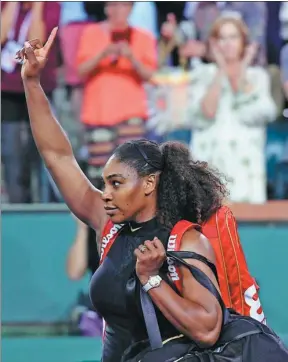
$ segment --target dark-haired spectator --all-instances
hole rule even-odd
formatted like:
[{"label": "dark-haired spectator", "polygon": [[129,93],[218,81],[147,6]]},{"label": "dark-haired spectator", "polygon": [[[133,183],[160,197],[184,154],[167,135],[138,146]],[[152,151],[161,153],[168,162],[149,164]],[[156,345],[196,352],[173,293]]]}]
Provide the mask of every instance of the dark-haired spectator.
[{"label": "dark-haired spectator", "polygon": [[[143,1],[139,2],[133,2],[133,7],[128,19],[130,25],[151,32],[156,38],[158,33],[157,24],[157,17],[158,13],[157,11],[157,7],[154,1]],[[93,20],[98,22],[106,20],[104,1],[84,1],[84,7],[87,13]]]}]

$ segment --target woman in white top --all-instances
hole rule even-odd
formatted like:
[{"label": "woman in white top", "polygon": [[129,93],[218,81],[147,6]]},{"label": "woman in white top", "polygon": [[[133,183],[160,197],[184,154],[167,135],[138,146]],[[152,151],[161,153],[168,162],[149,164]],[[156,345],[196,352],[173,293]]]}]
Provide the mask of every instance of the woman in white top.
[{"label": "woman in white top", "polygon": [[215,63],[201,65],[191,73],[191,87],[189,97],[189,107],[185,121],[185,126],[192,128],[191,152],[195,158],[206,161],[217,168],[229,178],[230,197],[233,202],[241,202],[262,203],[266,201],[265,147],[266,133],[266,124],[276,118],[277,110],[270,93],[270,87],[268,75],[262,67],[251,66],[257,50],[257,44],[247,46],[248,34],[246,26],[240,19],[233,17],[224,17],[218,19],[212,27],[209,43],[209,48],[214,59]]}]

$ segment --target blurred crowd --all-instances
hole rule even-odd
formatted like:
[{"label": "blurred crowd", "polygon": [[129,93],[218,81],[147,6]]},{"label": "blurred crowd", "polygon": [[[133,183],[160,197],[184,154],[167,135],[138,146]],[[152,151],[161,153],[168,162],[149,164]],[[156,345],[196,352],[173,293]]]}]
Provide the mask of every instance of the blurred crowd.
[{"label": "blurred crowd", "polygon": [[102,187],[101,175],[103,166],[116,146],[129,139],[148,138],[157,142],[175,140],[188,143],[194,158],[210,163],[226,176],[229,183],[231,202],[265,203],[268,199],[288,199],[288,60],[288,2],[156,2],[3,2],[1,6],[1,80],[2,201],[12,203],[61,202],[61,196],[42,162],[32,137],[20,73],[22,67],[14,59],[15,54],[22,46],[25,40],[37,38],[44,42],[53,28],[59,26],[57,41],[50,54],[48,63],[42,74],[41,83],[57,118],[67,133],[81,167],[92,182],[98,187]]}]

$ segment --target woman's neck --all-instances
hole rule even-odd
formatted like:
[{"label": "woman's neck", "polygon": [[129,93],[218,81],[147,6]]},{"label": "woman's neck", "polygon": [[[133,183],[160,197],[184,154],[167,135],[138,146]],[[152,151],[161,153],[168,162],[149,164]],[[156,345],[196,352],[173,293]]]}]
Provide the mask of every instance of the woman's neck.
[{"label": "woman's neck", "polygon": [[234,60],[236,61],[226,62],[226,69],[228,76],[229,74],[232,75],[241,72],[242,68],[242,64],[240,60]]},{"label": "woman's neck", "polygon": [[108,24],[110,31],[125,31],[128,27],[129,26],[128,22],[122,23],[114,23],[110,21],[110,23],[108,20]]},{"label": "woman's neck", "polygon": [[140,211],[137,215],[135,215],[134,221],[137,223],[143,223],[148,221],[151,220],[156,217],[157,213],[157,206],[153,204],[148,206],[144,209]]},{"label": "woman's neck", "polygon": [[241,66],[241,61],[240,59],[237,59],[233,60],[226,60],[227,69],[228,68],[237,68]]}]

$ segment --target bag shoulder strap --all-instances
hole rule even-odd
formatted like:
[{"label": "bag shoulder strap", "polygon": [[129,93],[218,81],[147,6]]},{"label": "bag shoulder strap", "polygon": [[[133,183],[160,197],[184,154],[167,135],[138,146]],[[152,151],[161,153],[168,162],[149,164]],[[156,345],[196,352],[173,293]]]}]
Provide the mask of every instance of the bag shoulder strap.
[{"label": "bag shoulder strap", "polygon": [[109,220],[106,224],[103,230],[102,237],[101,235],[100,250],[100,265],[101,265],[108,253],[114,242],[122,229],[124,225],[125,224],[114,224]]},{"label": "bag shoulder strap", "polygon": [[218,283],[218,277],[216,267],[214,264],[205,257],[194,252],[180,251],[182,238],[185,232],[192,228],[201,231],[201,227],[197,224],[184,220],[180,220],[174,227],[171,232],[168,242],[167,251],[168,261],[168,272],[173,282],[180,293],[182,292],[181,274],[179,269],[179,265],[186,266],[191,272],[193,276],[199,283],[213,294],[218,301],[221,307],[223,315],[223,324],[228,320],[229,313],[227,310],[220,294],[215,286],[208,276],[198,268],[187,263],[182,259],[193,259],[201,261],[211,269]]},{"label": "bag shoulder strap", "polygon": [[214,264],[205,257],[197,253],[188,251],[176,251],[178,252],[173,252],[173,255],[176,256],[181,259],[194,259],[200,261],[208,266],[212,271],[218,283],[219,283],[217,271],[215,264]]},{"label": "bag shoulder strap", "polygon": [[[221,307],[223,315],[223,323],[224,325],[227,321],[229,316],[229,313],[225,306],[221,296],[219,292],[212,281],[210,279],[204,272],[195,266],[189,264],[182,259],[177,256],[177,253],[171,252],[167,252],[167,255],[178,263],[188,268],[193,276],[201,285],[212,293],[215,297],[219,303]],[[199,254],[193,253],[197,256]],[[198,257],[197,260],[199,260]]]}]

